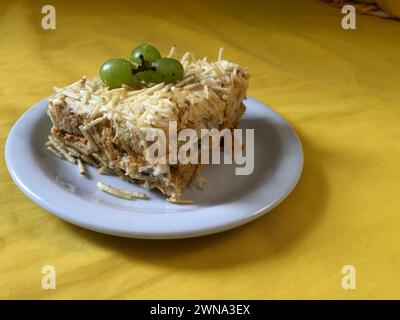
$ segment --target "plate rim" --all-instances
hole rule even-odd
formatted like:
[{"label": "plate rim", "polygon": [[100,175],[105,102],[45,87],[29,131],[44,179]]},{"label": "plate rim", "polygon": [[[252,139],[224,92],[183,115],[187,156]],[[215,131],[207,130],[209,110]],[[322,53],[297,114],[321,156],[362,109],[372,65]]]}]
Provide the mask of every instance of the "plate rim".
[{"label": "plate rim", "polygon": [[5,147],[5,158],[8,171],[13,181],[24,194],[32,201],[39,206],[62,220],[73,224],[83,228],[102,233],[123,237],[147,239],[176,239],[198,237],[225,231],[248,223],[262,216],[276,207],[288,197],[298,183],[302,174],[304,166],[304,152],[302,143],[297,133],[288,121],[276,111],[254,97],[248,97],[247,101],[260,104],[271,112],[278,118],[285,123],[290,132],[294,137],[299,148],[299,166],[295,176],[290,186],[285,193],[279,196],[278,198],[252,213],[248,213],[240,219],[211,227],[207,227],[185,232],[175,232],[168,230],[163,233],[139,232],[131,230],[127,232],[120,230],[114,230],[106,227],[84,222],[73,218],[67,215],[55,206],[49,206],[47,202],[39,197],[34,193],[20,180],[18,175],[13,169],[13,165],[10,156],[12,147],[11,143],[15,132],[26,118],[39,107],[48,102],[44,99],[35,104],[24,112],[13,125],[7,136]]}]

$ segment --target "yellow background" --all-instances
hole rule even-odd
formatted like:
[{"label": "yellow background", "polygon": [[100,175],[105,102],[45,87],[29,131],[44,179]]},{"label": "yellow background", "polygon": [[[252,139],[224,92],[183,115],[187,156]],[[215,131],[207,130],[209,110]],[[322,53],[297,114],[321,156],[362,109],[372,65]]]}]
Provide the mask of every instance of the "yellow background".
[{"label": "yellow background", "polygon": [[[10,1],[0,6],[0,134],[2,155],[6,137],[13,123],[31,106],[51,93],[53,85],[64,86],[84,75],[95,76],[102,62],[112,57],[127,57],[133,47],[144,42],[155,44],[165,55],[174,43],[180,53],[190,48],[199,56],[216,57],[219,46],[225,47],[225,57],[248,67],[252,75],[248,94],[271,106],[291,122],[300,135],[305,151],[304,173],[296,189],[284,203],[264,217],[245,226],[216,235],[189,240],[151,241],[118,238],[87,231],[60,221],[30,201],[11,181],[1,156],[0,217],[0,298],[177,298],[400,298],[400,164],[400,81],[400,22],[367,16],[357,16],[357,30],[342,30],[340,9],[314,0],[292,1],[182,1],[116,1],[52,1],[57,11],[57,29],[46,31],[41,28],[41,8],[47,1]],[[47,264],[55,265],[57,272],[57,290],[41,289],[41,267]],[[341,268],[349,263],[357,270],[357,289],[348,291],[341,289]]]}]

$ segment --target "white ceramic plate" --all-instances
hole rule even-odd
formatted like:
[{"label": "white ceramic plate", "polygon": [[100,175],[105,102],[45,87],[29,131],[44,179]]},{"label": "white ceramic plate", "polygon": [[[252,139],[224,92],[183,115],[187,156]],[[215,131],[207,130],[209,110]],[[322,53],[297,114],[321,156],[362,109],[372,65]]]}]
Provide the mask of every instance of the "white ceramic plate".
[{"label": "white ceramic plate", "polygon": [[240,128],[255,128],[255,157],[254,172],[247,176],[235,176],[235,165],[206,165],[203,171],[208,186],[205,191],[190,189],[184,194],[185,198],[195,199],[197,204],[181,205],[168,203],[159,192],[146,192],[151,195],[151,200],[125,200],[114,197],[98,190],[95,183],[99,180],[117,187],[140,191],[144,190],[140,187],[126,182],[115,176],[99,175],[95,168],[87,166],[89,177],[80,175],[77,166],[55,157],[44,147],[50,128],[50,122],[46,114],[47,102],[43,100],[28,110],[16,123],[9,134],[6,144],[6,160],[9,172],[17,185],[29,198],[42,207],[64,220],[82,227],[104,233],[128,237],[160,239],[194,237],[223,231],[244,224],[261,216],[272,209],[288,196],[296,184],[301,174],[303,163],[303,154],[300,141],[295,132],[285,120],[270,108],[253,98],[248,98],[245,102],[247,110],[241,121]]}]

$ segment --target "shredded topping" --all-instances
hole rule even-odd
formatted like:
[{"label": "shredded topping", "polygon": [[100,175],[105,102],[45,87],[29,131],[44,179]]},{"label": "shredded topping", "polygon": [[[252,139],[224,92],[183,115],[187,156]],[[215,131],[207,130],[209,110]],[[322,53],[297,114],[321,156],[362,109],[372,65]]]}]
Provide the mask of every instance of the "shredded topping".
[{"label": "shredded topping", "polygon": [[86,175],[86,171],[83,163],[81,159],[79,158],[78,157],[77,161],[79,169],[80,174]]},{"label": "shredded topping", "polygon": [[97,186],[101,191],[108,193],[117,197],[130,200],[135,199],[144,199],[146,200],[150,198],[144,193],[131,191],[119,189],[103,183],[98,181]]},{"label": "shredded topping", "polygon": [[194,200],[184,199],[177,199],[173,197],[169,198],[168,197],[167,201],[175,204],[194,204],[195,202]]},{"label": "shredded topping", "polygon": [[[133,88],[126,86],[110,90],[98,77],[90,80],[84,78],[64,88],[55,87],[56,94],[48,100],[51,104],[67,103],[76,112],[80,114],[87,114],[94,122],[89,123],[82,127],[85,136],[96,151],[96,145],[87,135],[89,128],[107,118],[122,127],[120,131],[128,136],[130,130],[141,127],[154,127],[167,128],[170,120],[179,120],[179,129],[187,127],[188,122],[198,127],[205,127],[209,118],[217,119],[217,125],[226,121],[228,116],[224,111],[229,104],[234,105],[245,97],[249,77],[246,71],[236,64],[222,59],[222,47],[218,55],[218,61],[208,62],[206,58],[199,60],[195,60],[193,54],[189,52],[185,53],[180,60],[184,67],[184,79],[174,85],[162,83],[156,84],[149,87],[144,86]],[[176,55],[174,46],[170,51],[170,56]]]}]

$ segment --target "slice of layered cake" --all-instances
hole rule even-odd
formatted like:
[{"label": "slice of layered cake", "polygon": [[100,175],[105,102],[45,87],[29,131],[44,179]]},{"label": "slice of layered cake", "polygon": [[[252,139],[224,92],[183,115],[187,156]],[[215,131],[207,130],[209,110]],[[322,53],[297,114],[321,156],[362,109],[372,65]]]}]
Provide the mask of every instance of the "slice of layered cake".
[{"label": "slice of layered cake", "polygon": [[175,83],[142,84],[131,86],[123,85],[119,88],[111,89],[103,83],[100,78],[88,79],[84,78],[64,88],[55,88],[56,93],[48,100],[48,114],[53,124],[49,138],[49,143],[59,155],[81,166],[83,162],[114,173],[131,182],[141,184],[150,189],[157,188],[169,199],[179,199],[183,190],[193,178],[201,164],[155,163],[146,160],[146,152],[150,144],[145,138],[147,132],[155,128],[163,130],[168,137],[169,123],[175,120],[178,132],[184,128],[201,129],[232,129],[236,127],[245,109],[243,103],[248,85],[248,73],[235,63],[220,59],[214,62],[208,62],[206,58],[196,61],[191,53],[186,53],[180,60],[184,70],[183,79]]}]

